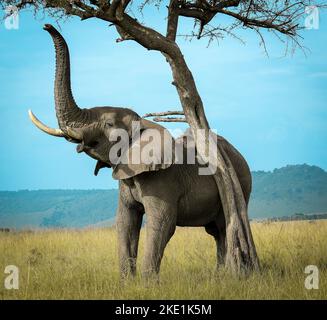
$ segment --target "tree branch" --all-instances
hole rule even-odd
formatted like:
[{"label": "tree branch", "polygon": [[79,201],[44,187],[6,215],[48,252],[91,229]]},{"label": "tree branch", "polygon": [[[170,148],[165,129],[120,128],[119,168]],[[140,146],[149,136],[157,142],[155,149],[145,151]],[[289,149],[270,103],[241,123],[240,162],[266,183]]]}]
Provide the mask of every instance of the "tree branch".
[{"label": "tree branch", "polygon": [[242,1],[236,0],[216,1],[199,0],[195,1],[183,1],[178,11],[181,16],[193,18],[200,21],[200,32],[197,38],[200,38],[203,29],[217,14],[221,14],[232,17],[238,21],[243,23],[243,27],[254,29],[253,27],[275,30],[285,35],[289,36],[293,40],[297,33],[301,28],[298,19],[305,14],[305,7],[312,5],[322,8],[326,7],[326,3],[322,1],[315,1],[311,0],[301,1],[294,0],[284,1],[274,1],[256,0]]},{"label": "tree branch", "polygon": [[279,24],[274,23],[273,20],[265,20],[251,19],[246,16],[243,16],[233,12],[222,9],[218,11],[216,11],[235,18],[242,22],[246,26],[252,26],[276,30],[284,34],[293,36],[297,33],[296,32],[298,25],[290,25],[290,21],[283,22]]},{"label": "tree branch", "polygon": [[179,15],[178,12],[179,0],[170,0],[170,3],[168,9],[168,14],[167,33],[167,38],[172,41],[175,41],[176,39],[178,24]]},{"label": "tree branch", "polygon": [[158,122],[183,122],[187,123],[187,122],[186,118],[182,118],[168,117],[164,118],[160,117],[155,117],[157,118],[153,118],[153,121]]},{"label": "tree branch", "polygon": [[173,115],[184,115],[184,112],[182,111],[167,111],[165,112],[160,112],[148,113],[143,116],[143,118],[150,117],[162,116]]}]

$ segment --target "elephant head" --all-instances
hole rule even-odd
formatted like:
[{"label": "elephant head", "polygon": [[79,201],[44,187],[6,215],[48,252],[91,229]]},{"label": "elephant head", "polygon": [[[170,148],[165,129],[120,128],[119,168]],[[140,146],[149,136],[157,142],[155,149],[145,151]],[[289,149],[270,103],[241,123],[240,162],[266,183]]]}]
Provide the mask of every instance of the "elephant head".
[{"label": "elephant head", "polygon": [[[58,137],[62,137],[71,142],[78,143],[77,152],[84,152],[98,161],[94,172],[96,176],[100,169],[106,167],[113,167],[113,177],[116,179],[127,179],[143,172],[168,168],[172,163],[172,156],[166,156],[168,142],[173,140],[167,130],[163,127],[157,124],[142,118],[135,112],[128,108],[104,107],[96,107],[88,109],[82,109],[78,107],[72,95],[70,79],[70,60],[68,47],[64,39],[61,35],[52,25],[47,24],[43,27],[51,36],[54,43],[56,54],[56,62],[55,85],[54,91],[56,115],[60,129],[56,129],[50,128],[44,124],[29,110],[29,115],[33,123],[40,129],[46,133]],[[120,142],[124,144],[121,149],[124,155],[129,155],[138,148],[143,149],[154,136],[150,133],[153,128],[160,134],[156,136],[157,141],[151,141],[155,158],[160,158],[162,161],[144,161],[134,162],[129,158],[124,162],[116,162],[110,156],[110,152],[117,141],[111,141],[109,138],[119,130],[127,133],[127,140]],[[135,128],[137,128],[139,133],[137,136]]]}]

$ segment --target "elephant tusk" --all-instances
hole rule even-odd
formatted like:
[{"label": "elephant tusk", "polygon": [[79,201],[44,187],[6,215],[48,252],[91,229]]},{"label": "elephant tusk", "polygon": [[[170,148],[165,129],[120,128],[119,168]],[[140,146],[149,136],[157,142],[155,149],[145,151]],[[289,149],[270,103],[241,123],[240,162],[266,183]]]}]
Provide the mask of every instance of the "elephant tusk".
[{"label": "elephant tusk", "polygon": [[66,130],[67,130],[67,134],[64,133],[61,129],[57,129],[51,128],[42,123],[33,113],[31,110],[28,110],[29,116],[34,125],[40,129],[42,131],[50,135],[58,137],[63,137],[70,141],[75,142],[80,141],[83,139],[82,134],[79,133],[71,128],[67,127]]},{"label": "elephant tusk", "polygon": [[34,125],[42,131],[50,135],[58,137],[67,137],[61,129],[57,129],[51,128],[42,123],[33,113],[31,110],[28,110],[28,113],[30,118]]},{"label": "elephant tusk", "polygon": [[74,142],[75,142],[79,141],[78,142],[83,140],[83,135],[72,128],[68,127],[66,127],[66,130],[68,134],[69,138],[70,138],[74,140]]}]

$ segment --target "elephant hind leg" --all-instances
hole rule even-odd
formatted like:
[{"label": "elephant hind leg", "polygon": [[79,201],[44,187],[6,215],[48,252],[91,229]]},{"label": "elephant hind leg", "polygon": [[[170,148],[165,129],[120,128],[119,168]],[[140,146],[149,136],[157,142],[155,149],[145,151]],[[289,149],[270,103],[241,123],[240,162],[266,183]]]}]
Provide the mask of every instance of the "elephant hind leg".
[{"label": "elephant hind leg", "polygon": [[226,251],[226,230],[225,219],[223,213],[224,212],[219,212],[218,216],[216,220],[209,223],[209,224],[205,225],[205,229],[207,233],[214,237],[216,243],[217,257],[217,267],[221,266],[219,265],[224,265],[225,261]]},{"label": "elephant hind leg", "polygon": [[206,232],[214,238],[216,243],[217,257],[217,268],[219,264],[220,263],[219,254],[219,250],[220,250],[218,241],[219,237],[218,229],[217,225],[215,221],[213,221],[206,225],[205,224],[205,228]]}]

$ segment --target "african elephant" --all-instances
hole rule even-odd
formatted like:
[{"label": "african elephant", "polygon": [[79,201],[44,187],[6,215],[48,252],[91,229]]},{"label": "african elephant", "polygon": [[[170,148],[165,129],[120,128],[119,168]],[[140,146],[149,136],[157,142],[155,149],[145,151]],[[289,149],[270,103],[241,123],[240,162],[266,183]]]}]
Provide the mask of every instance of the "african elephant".
[{"label": "african elephant", "polygon": [[[119,180],[119,200],[117,212],[117,219],[118,243],[121,275],[135,274],[139,238],[143,215],[147,215],[145,254],[143,266],[143,274],[158,274],[165,247],[174,233],[177,226],[189,226],[198,227],[203,226],[208,233],[213,236],[217,244],[217,257],[218,263],[223,263],[225,258],[226,236],[226,229],[224,215],[218,191],[213,177],[209,175],[198,175],[199,162],[188,165],[185,161],[177,164],[173,160],[163,163],[113,163],[109,156],[114,144],[107,138],[115,129],[124,129],[128,134],[129,139],[125,142],[126,152],[130,152],[135,144],[130,143],[133,135],[132,122],[138,122],[140,129],[140,137],[145,137],[154,128],[162,135],[169,135],[168,131],[159,124],[143,119],[135,112],[126,108],[104,107],[96,107],[88,109],[80,109],[75,102],[71,90],[69,52],[66,42],[59,32],[52,25],[45,25],[44,29],[52,36],[56,52],[55,101],[56,114],[60,129],[52,129],[40,122],[30,110],[30,116],[35,125],[45,132],[54,136],[65,137],[69,142],[78,143],[77,152],[84,152],[97,161],[95,175],[102,168],[108,167],[113,169],[113,178]],[[240,153],[228,142],[223,137],[218,137],[219,142],[230,158],[239,178],[246,202],[248,203],[251,190],[251,176],[248,165]],[[162,149],[156,156],[161,157]],[[179,144],[181,139],[173,140]]]}]

